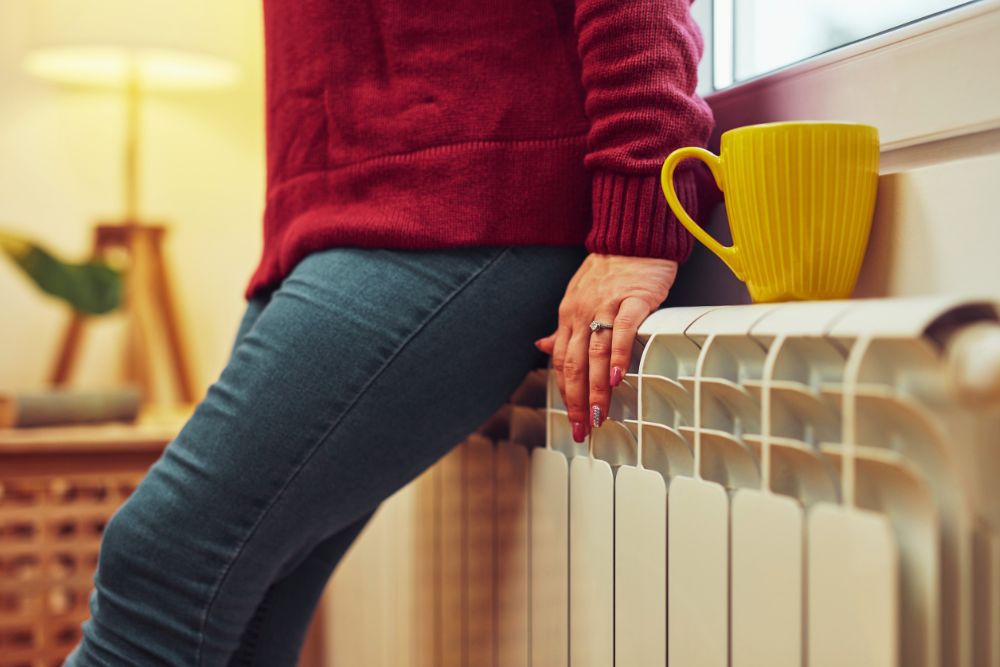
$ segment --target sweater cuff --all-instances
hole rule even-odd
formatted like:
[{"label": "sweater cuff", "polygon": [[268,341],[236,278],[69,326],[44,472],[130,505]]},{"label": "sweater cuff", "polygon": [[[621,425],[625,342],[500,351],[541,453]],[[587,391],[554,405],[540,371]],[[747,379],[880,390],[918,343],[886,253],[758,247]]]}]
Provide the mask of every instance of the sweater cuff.
[{"label": "sweater cuff", "polygon": [[[670,209],[661,190],[659,175],[629,175],[607,171],[595,171],[592,188],[593,222],[585,240],[585,247],[589,252],[632,256],[655,257],[675,260],[680,264],[687,260],[693,248],[694,240],[690,233],[682,226]],[[697,192],[694,171],[679,169],[675,174],[675,190],[679,200],[692,218],[697,219]]]}]

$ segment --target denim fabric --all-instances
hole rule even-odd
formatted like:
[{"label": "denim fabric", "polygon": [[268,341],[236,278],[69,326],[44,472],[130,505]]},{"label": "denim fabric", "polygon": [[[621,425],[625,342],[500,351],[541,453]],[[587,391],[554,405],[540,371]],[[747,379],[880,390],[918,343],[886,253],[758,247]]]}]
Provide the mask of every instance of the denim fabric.
[{"label": "denim fabric", "polygon": [[189,667],[239,665],[293,666],[319,597],[333,569],[380,503],[446,454],[501,406],[528,371],[548,361],[531,343],[555,329],[558,305],[570,278],[587,253],[581,246],[481,246],[427,251],[335,247],[303,258],[275,291],[249,300],[228,363],[189,419],[106,526],[82,639],[65,662],[66,667],[121,665]]}]

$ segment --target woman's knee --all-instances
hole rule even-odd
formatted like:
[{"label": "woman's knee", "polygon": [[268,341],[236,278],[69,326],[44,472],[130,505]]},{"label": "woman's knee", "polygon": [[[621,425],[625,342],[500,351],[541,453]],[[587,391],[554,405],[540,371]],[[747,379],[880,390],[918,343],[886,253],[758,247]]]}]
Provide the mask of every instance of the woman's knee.
[{"label": "woman's knee", "polygon": [[141,575],[137,570],[140,563],[136,548],[141,542],[142,527],[134,509],[134,503],[127,501],[112,514],[105,526],[101,541],[95,578],[99,584],[99,588],[107,591],[120,590],[127,592]]},{"label": "woman's knee", "polygon": [[133,660],[135,664],[193,664],[200,622],[198,610],[204,607],[208,586],[199,581],[198,570],[192,567],[195,558],[181,559],[171,543],[171,536],[151,520],[151,514],[142,507],[138,489],[109,519],[103,532],[94,579],[94,589],[89,602],[92,621],[89,631],[91,642],[122,660]]}]

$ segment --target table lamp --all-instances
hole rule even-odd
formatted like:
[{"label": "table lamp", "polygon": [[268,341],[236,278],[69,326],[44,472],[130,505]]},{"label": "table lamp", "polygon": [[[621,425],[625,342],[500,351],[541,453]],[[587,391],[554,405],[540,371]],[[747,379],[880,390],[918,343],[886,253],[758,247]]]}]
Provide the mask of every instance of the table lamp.
[{"label": "table lamp", "polygon": [[[122,213],[119,220],[102,222],[95,227],[93,255],[102,259],[122,250],[127,259],[124,306],[128,324],[125,379],[141,386],[145,402],[151,402],[155,392],[153,355],[158,331],[163,331],[176,393],[181,403],[194,403],[194,389],[161,245],[167,227],[144,221],[140,204],[140,178],[138,158],[141,146],[140,116],[144,96],[161,91],[196,91],[228,87],[238,80],[238,68],[230,61],[210,51],[225,30],[226,16],[215,4],[192,0],[153,3],[146,0],[32,0],[29,12],[31,46],[23,62],[27,73],[57,84],[82,89],[111,91],[121,95],[124,108]],[[66,383],[78,350],[86,315],[75,313],[64,334],[49,380],[56,386]]]}]

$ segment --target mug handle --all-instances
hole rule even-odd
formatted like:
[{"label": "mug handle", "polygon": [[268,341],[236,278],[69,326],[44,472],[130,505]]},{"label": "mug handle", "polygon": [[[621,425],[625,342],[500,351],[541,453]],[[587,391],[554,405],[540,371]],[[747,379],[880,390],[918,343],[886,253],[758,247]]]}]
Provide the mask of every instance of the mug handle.
[{"label": "mug handle", "polygon": [[720,258],[739,279],[744,280],[738,265],[736,245],[723,246],[692,219],[684,209],[675,192],[673,180],[674,172],[679,162],[688,158],[700,159],[708,166],[718,187],[723,190],[723,182],[720,158],[708,150],[697,147],[683,147],[673,151],[666,159],[661,170],[661,186],[669,206],[680,222],[692,235]]}]

